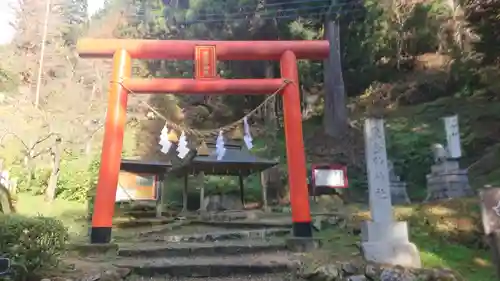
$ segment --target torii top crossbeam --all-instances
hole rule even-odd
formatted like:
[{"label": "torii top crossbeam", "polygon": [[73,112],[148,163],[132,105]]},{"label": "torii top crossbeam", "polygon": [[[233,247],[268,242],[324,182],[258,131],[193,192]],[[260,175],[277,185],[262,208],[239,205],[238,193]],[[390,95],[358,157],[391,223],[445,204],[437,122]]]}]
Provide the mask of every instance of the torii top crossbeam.
[{"label": "torii top crossbeam", "polygon": [[133,59],[170,59],[193,60],[196,46],[211,45],[216,45],[216,55],[218,60],[279,60],[282,54],[288,50],[293,52],[298,59],[311,59],[322,60],[329,56],[329,43],[325,40],[283,41],[202,41],[180,40],[146,40],[124,39],[96,39],[87,38],[80,39],[77,45],[77,51],[81,57],[90,58],[111,58],[117,50],[125,49]]}]

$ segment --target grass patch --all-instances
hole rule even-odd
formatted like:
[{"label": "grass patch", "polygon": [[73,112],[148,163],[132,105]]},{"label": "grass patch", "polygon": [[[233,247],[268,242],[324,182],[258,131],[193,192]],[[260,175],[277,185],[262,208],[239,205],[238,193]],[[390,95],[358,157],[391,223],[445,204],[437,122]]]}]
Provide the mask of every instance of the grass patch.
[{"label": "grass patch", "polygon": [[423,266],[427,268],[449,268],[460,274],[465,280],[476,281],[492,281],[497,280],[494,268],[490,260],[490,253],[485,250],[477,250],[465,247],[465,246],[452,243],[447,243],[444,241],[436,239],[429,239],[429,236],[424,233],[417,230],[411,230],[411,241],[416,244],[419,249]]},{"label": "grass patch", "polygon": [[[472,248],[487,248],[483,239],[480,210],[478,199],[469,198],[467,199],[446,200],[440,202],[424,204],[414,204],[406,206],[398,206],[394,208],[394,215],[397,220],[401,220],[408,221],[411,229],[415,228],[424,233],[433,237],[444,241],[457,243]],[[359,223],[360,221],[370,219],[369,211],[363,210],[358,206],[356,211],[352,212],[354,223]]]},{"label": "grass patch", "polygon": [[443,267],[450,268],[461,274],[465,280],[482,281],[488,281],[497,280],[494,267],[491,262],[491,252],[485,248],[481,226],[481,219],[478,199],[456,199],[430,204],[422,204],[409,207],[396,209],[397,216],[410,222],[411,239],[419,248],[424,267]]},{"label": "grass patch", "polygon": [[28,216],[32,216],[41,215],[56,218],[62,221],[63,223],[68,229],[71,238],[77,237],[82,235],[82,233],[87,233],[88,225],[86,218],[87,210],[87,204],[58,199],[51,203],[45,202],[44,196],[35,196],[28,194],[21,193],[16,195],[17,196],[16,209],[17,213]]}]

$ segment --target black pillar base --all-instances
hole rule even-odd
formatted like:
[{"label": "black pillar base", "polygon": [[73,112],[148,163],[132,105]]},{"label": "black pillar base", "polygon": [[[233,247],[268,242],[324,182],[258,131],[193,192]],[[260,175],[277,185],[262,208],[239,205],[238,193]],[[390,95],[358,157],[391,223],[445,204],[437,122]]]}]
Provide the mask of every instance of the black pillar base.
[{"label": "black pillar base", "polygon": [[311,222],[293,222],[292,225],[292,231],[293,237],[310,238],[312,237],[312,227]]},{"label": "black pillar base", "polygon": [[110,227],[92,227],[90,233],[90,243],[93,244],[107,244],[111,242],[111,238],[112,228]]}]

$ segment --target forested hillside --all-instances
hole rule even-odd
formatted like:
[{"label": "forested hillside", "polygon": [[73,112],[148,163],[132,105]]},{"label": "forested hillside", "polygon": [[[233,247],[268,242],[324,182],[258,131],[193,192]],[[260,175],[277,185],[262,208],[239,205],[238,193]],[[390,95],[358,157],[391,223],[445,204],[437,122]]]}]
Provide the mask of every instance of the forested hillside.
[{"label": "forested hillside", "polygon": [[[38,0],[22,0],[16,22],[18,30],[13,43],[1,47],[0,78],[1,144],[3,163],[18,180],[21,191],[26,191],[75,200],[86,200],[88,189],[95,184],[105,112],[105,105],[110,69],[110,60],[82,60],[75,53],[76,41],[81,37],[115,38],[238,40],[301,40],[326,38],[330,40],[333,56],[328,63],[304,61],[299,63],[308,162],[342,162],[348,165],[354,190],[365,187],[363,143],[360,119],[369,116],[381,116],[387,119],[389,154],[402,178],[409,183],[410,193],[418,199],[425,190],[425,178],[431,159],[430,144],[444,141],[443,125],[439,118],[452,113],[459,114],[464,153],[463,167],[470,167],[471,181],[475,187],[500,183],[500,170],[497,166],[500,112],[498,74],[500,49],[499,22],[500,1],[458,0],[383,1],[313,0],[190,0],[165,1],[153,0],[110,0],[99,14],[86,18],[86,0],[53,0],[48,23],[44,23],[45,3]],[[238,119],[263,101],[263,96],[239,96],[141,95],[129,99],[129,116],[124,155],[152,159],[161,159],[156,139],[165,122],[150,112],[148,105],[172,121],[191,128],[204,129],[217,128]],[[257,153],[283,161],[282,103],[277,99],[268,104],[252,121],[257,145]],[[219,75],[225,78],[250,78],[277,77],[279,69],[276,62],[219,62]],[[192,61],[143,61],[134,63],[134,75],[144,77],[192,77]]]}]

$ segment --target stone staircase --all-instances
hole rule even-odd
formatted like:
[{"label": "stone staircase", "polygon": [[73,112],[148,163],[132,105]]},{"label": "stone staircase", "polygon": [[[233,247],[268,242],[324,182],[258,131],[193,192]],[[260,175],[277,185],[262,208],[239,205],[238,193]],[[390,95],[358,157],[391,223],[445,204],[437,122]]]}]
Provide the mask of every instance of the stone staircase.
[{"label": "stone staircase", "polygon": [[[77,252],[80,266],[75,266],[86,277],[66,280],[99,281],[196,281],[204,280],[213,281],[247,280],[252,281],[310,280],[315,281],[365,281],[374,280],[389,281],[402,280],[415,281],[419,280],[438,281],[459,280],[454,273],[447,270],[425,269],[409,269],[366,263],[361,257],[357,243],[351,240],[355,232],[345,233],[343,238],[338,232],[332,237],[337,244],[333,251],[328,244],[323,245],[328,251],[317,250],[306,254],[296,253],[289,247],[290,225],[289,217],[271,214],[257,219],[234,219],[238,214],[229,219],[224,214],[217,217],[204,218],[184,217],[169,220],[157,219],[154,224],[150,223],[152,218],[135,219],[135,224],[130,223],[127,230],[116,228],[114,234],[115,244],[96,245],[75,244],[71,252]],[[328,213],[328,223],[337,228],[339,219]],[[337,254],[330,255],[331,250]],[[49,279],[53,281],[64,279]],[[327,252],[328,256],[321,256]],[[322,227],[314,227],[318,230]]]},{"label": "stone staircase", "polygon": [[[255,221],[233,221],[229,222],[215,221],[193,221],[183,223],[174,230],[168,227],[139,234],[137,241],[127,241],[119,244],[117,253],[112,262],[115,267],[130,269],[131,273],[125,280],[238,280],[289,280],[299,265],[298,254],[290,251],[285,241],[285,237],[289,236],[290,231],[289,222]],[[189,227],[195,232],[190,234]],[[202,230],[206,226],[207,231]],[[187,230],[184,234],[183,228]]]}]

